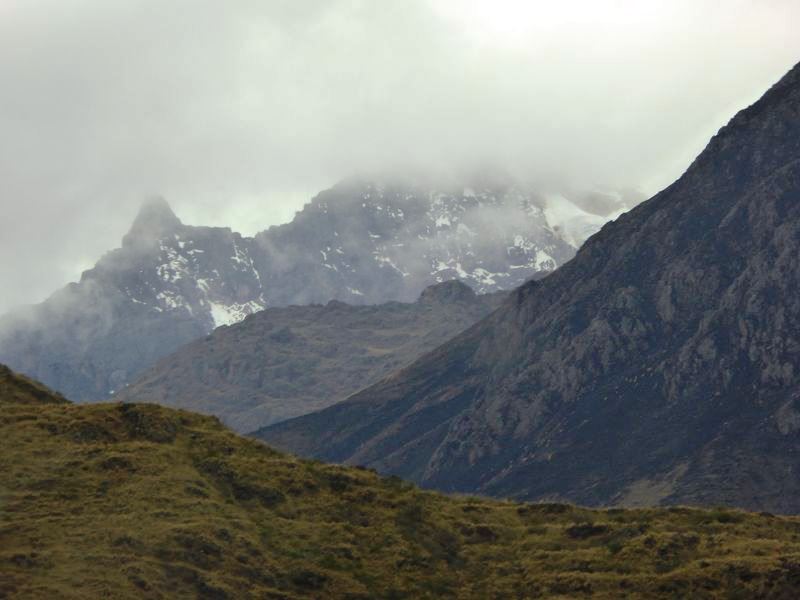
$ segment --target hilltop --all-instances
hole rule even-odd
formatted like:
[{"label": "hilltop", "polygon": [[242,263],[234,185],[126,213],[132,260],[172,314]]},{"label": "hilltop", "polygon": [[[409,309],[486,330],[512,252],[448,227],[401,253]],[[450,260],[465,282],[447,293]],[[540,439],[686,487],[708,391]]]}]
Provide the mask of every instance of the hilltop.
[{"label": "hilltop", "polygon": [[542,596],[617,598],[621,596],[674,597],[792,597],[800,582],[800,523],[799,519],[718,509],[589,510],[562,504],[522,504],[425,492],[396,478],[385,478],[367,470],[326,465],[278,453],[257,441],[236,436],[214,418],[151,405],[109,404],[75,405],[0,367],[0,596],[12,598],[154,598],[163,597],[230,598],[504,598]]}]

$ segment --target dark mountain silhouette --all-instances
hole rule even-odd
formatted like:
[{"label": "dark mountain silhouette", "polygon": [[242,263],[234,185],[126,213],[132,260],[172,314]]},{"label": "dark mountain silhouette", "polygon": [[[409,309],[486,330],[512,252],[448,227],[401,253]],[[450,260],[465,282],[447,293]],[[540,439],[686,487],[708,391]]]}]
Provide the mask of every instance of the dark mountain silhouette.
[{"label": "dark mountain silhouette", "polygon": [[719,503],[784,512],[800,512],[800,230],[800,64],[752,106],[740,112],[714,137],[678,182],[609,224],[587,241],[572,261],[541,281],[524,284],[491,316],[396,374],[329,409],[267,428],[258,436],[282,448],[322,459],[370,466],[438,489],[523,498],[562,498],[584,504]]}]

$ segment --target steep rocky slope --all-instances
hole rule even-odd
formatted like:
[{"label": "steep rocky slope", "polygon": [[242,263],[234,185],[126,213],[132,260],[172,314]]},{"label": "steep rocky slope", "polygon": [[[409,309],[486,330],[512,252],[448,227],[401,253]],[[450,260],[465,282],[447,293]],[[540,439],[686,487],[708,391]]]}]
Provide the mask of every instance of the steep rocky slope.
[{"label": "steep rocky slope", "polygon": [[269,424],[326,407],[379,380],[390,372],[408,364],[489,314],[506,296],[502,293],[479,296],[463,282],[449,281],[427,288],[416,302],[358,306],[332,301],[326,305],[297,306],[266,309],[233,326],[218,328],[208,336],[182,347],[147,370],[134,382],[116,395],[114,399],[131,402],[152,402],[218,416],[229,426],[241,432],[249,432]]},{"label": "steep rocky slope", "polygon": [[576,597],[719,598],[741,597],[792,598],[800,582],[800,522],[796,519],[723,510],[662,509],[593,511],[559,504],[519,504],[425,493],[395,478],[382,478],[369,471],[325,465],[280,454],[258,442],[236,436],[212,418],[151,405],[109,404],[73,405],[0,367],[0,597],[13,599],[160,598],[335,598],[339,599]]},{"label": "steep rocky slope", "polygon": [[513,288],[531,277],[556,268],[574,254],[576,244],[636,196],[575,194],[573,202],[561,196],[541,197],[506,177],[479,177],[460,184],[385,182],[351,179],[319,194],[290,222],[248,238],[226,228],[183,225],[163,199],[146,202],[119,249],[111,251],[79,279],[40,304],[0,317],[0,359],[77,400],[107,399],[160,358],[219,326],[232,324],[265,307],[328,302],[331,298],[358,304],[414,300],[427,285],[453,279],[463,280],[481,293]]},{"label": "steep rocky slope", "polygon": [[800,292],[800,64],[752,106],[734,116],[676,183],[607,226],[585,243],[576,258],[540,282],[526,283],[486,320],[386,380],[327,410],[277,425],[258,434],[265,440],[308,456],[375,467],[434,488],[527,498],[564,498],[586,504],[719,503],[786,512],[800,511]]}]

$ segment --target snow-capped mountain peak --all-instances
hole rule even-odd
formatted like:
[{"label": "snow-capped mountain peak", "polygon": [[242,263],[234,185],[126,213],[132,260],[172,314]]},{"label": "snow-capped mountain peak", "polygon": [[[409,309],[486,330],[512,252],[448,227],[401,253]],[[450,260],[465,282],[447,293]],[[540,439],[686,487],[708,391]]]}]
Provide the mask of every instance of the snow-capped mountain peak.
[{"label": "snow-capped mountain peak", "polygon": [[444,185],[349,179],[319,194],[286,224],[270,228],[250,238],[222,227],[200,227],[183,224],[162,198],[145,202],[120,248],[106,254],[74,284],[69,285],[42,304],[4,319],[0,332],[0,360],[62,391],[75,400],[104,398],[166,354],[220,326],[233,324],[268,306],[323,304],[335,299],[353,304],[370,304],[395,300],[413,302],[429,284],[459,279],[479,293],[514,288],[530,278],[555,269],[573,256],[578,245],[606,221],[590,203],[561,196],[542,196],[506,178],[498,177]]}]

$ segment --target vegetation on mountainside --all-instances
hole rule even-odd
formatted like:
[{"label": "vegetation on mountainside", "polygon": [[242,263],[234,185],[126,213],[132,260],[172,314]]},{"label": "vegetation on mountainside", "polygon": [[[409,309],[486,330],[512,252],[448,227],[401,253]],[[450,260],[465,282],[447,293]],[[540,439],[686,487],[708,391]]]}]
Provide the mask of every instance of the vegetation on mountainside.
[{"label": "vegetation on mountainside", "polygon": [[521,504],[424,492],[395,478],[382,478],[368,470],[326,465],[281,454],[256,441],[236,436],[212,418],[150,405],[111,404],[74,405],[0,368],[0,597],[39,598],[152,598],[175,597],[228,598],[504,598],[548,596],[577,597],[793,597],[800,585],[800,519],[719,509],[589,510],[561,504]]}]

